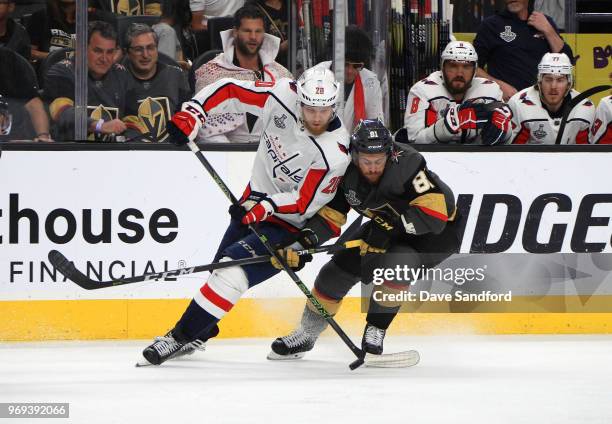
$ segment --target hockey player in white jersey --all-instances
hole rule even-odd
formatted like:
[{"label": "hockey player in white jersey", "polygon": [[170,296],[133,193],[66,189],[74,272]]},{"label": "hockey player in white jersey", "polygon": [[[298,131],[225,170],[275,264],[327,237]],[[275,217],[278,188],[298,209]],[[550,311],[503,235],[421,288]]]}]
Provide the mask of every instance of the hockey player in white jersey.
[{"label": "hockey player in white jersey", "polygon": [[608,96],[601,99],[596,111],[595,118],[591,130],[589,138],[590,143],[595,144],[612,144],[612,96]]},{"label": "hockey player in white jersey", "polygon": [[[219,261],[244,258],[268,253],[257,236],[249,230],[247,224],[257,224],[259,232],[265,236],[270,244],[280,249],[283,257],[292,268],[300,269],[307,258],[297,255],[292,248],[310,248],[338,235],[345,219],[324,206],[333,198],[350,159],[348,152],[349,135],[335,114],[338,86],[331,71],[321,68],[306,70],[297,83],[286,78],[275,83],[243,81],[224,79],[205,87],[172,118],[169,130],[174,141],[183,144],[194,139],[208,114],[228,112],[258,114],[264,125],[250,181],[238,205],[230,207],[230,224],[221,242],[214,260]],[[142,355],[152,364],[158,365],[169,359],[192,351],[218,332],[216,325],[248,289],[266,280],[279,272],[281,265],[273,259],[272,263],[231,267],[215,270],[195,296],[173,329],[144,350]]]},{"label": "hockey player in white jersey", "polygon": [[[580,93],[572,89],[573,83],[573,67],[568,56],[563,53],[546,53],[538,66],[538,73],[537,82],[534,86],[521,90],[510,99],[508,104],[513,112],[512,125],[513,129],[512,144],[555,144],[566,103]],[[589,131],[594,118],[595,110],[594,105],[588,98],[574,107],[569,114],[561,144],[587,144]]]},{"label": "hockey player in white jersey", "polygon": [[461,143],[480,142],[484,144],[496,144],[505,142],[510,136],[510,110],[501,102],[503,94],[498,84],[491,80],[475,76],[478,65],[478,56],[473,46],[469,42],[451,41],[445,48],[441,55],[441,70],[434,72],[414,85],[409,92],[404,120],[408,143],[442,143],[457,142]]}]

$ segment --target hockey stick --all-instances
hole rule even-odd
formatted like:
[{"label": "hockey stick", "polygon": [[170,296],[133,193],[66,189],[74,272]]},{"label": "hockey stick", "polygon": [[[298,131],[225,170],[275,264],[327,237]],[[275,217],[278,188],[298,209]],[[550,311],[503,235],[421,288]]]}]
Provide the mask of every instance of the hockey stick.
[{"label": "hockey stick", "polygon": [[[132,277],[114,279],[107,281],[97,281],[90,278],[82,272],[67,258],[60,252],[56,250],[51,250],[48,255],[49,262],[62,274],[82,288],[88,290],[94,290],[154,280],[174,280],[178,277],[222,268],[268,262],[272,259],[270,255],[265,255],[229,261],[209,263],[209,264],[183,268],[155,273],[150,273]],[[300,256],[325,252],[330,254],[344,248],[350,248],[350,245],[345,246],[339,239],[338,242],[332,245],[295,251]]]},{"label": "hockey stick", "polygon": [[558,133],[555,144],[561,144],[565,127],[570,113],[576,106],[589,97],[602,91],[608,90],[612,88],[612,85],[599,85],[586,90],[575,97],[566,105],[559,128]]},{"label": "hockey stick", "polygon": [[[265,235],[261,234],[254,225],[249,225],[250,230],[256,235],[262,244],[271,255],[274,256],[294,282],[317,310],[325,319],[336,332],[342,340],[357,358],[356,360],[349,365],[349,369],[353,370],[364,364],[364,359],[365,353],[355,345],[334,319],[329,313],[312,294],[296,273],[288,266],[286,262],[269,243]],[[232,204],[238,204],[238,200],[233,194],[205,157],[195,142],[190,140],[187,145],[196,156]]]}]

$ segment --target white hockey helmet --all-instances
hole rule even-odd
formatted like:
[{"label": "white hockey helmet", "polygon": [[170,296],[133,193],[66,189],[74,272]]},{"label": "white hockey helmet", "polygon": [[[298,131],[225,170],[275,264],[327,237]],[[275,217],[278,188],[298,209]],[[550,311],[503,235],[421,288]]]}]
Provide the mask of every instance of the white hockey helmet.
[{"label": "white hockey helmet", "polygon": [[325,67],[316,66],[303,72],[297,82],[297,96],[298,104],[302,104],[310,106],[323,107],[334,106],[336,105],[339,86],[335,79],[333,72]]},{"label": "white hockey helmet", "polygon": [[538,66],[538,84],[541,83],[543,75],[549,74],[556,75],[566,75],[569,82],[568,92],[573,84],[573,66],[568,56],[564,53],[546,53],[542,58]]},{"label": "white hockey helmet", "polygon": [[444,63],[448,60],[464,62],[473,62],[477,67],[478,61],[478,56],[476,51],[472,44],[468,42],[462,41],[452,41],[447,44],[445,48],[441,54],[441,68],[443,67]]}]

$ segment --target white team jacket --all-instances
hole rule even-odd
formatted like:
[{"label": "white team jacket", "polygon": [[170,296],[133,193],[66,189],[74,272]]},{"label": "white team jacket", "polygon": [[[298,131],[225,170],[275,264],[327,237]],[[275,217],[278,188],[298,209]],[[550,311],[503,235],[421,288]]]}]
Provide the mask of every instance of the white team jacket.
[{"label": "white team jacket", "polygon": [[[512,124],[513,129],[512,144],[554,144],[557,137],[561,118],[552,118],[549,113],[542,105],[539,92],[532,86],[518,92],[509,100],[508,104],[513,113]],[[588,133],[595,114],[595,107],[590,100],[586,99],[571,111],[566,124],[561,144],[588,144]],[[570,94],[572,99],[579,94],[576,90],[571,90]]]},{"label": "white team jacket", "polygon": [[608,96],[601,99],[596,111],[595,119],[592,126],[589,138],[590,143],[595,144],[612,144],[612,96]]},{"label": "white team jacket", "polygon": [[[382,93],[380,83],[375,73],[367,69],[363,68],[359,73],[363,86],[365,105],[365,119],[379,119],[384,122],[383,106],[382,101]],[[342,116],[342,120],[345,126],[352,133],[356,125],[354,123],[354,109],[355,87],[353,83],[350,95],[345,103],[344,110]],[[317,64],[331,70],[332,64],[331,60]]]},{"label": "white team jacket", "polygon": [[243,195],[243,199],[253,192],[264,193],[274,202],[275,212],[267,221],[299,229],[312,216],[332,199],[350,161],[348,150],[349,134],[336,116],[325,133],[315,137],[303,127],[296,111],[297,96],[295,82],[284,78],[275,83],[269,82],[257,82],[222,79],[202,89],[191,101],[199,104],[206,114],[233,113],[251,113],[260,116],[263,127],[250,181]]},{"label": "white team jacket", "polygon": [[[208,142],[226,143],[230,142],[258,142],[261,135],[261,122],[243,114],[235,114],[227,113],[211,116],[199,133],[199,137]],[[235,49],[234,38],[230,29],[220,33],[223,47],[223,52],[210,61],[204,64],[195,71],[196,83],[196,93],[206,86],[223,78],[231,78],[243,80],[254,81],[259,79],[254,71],[239,67],[233,64]],[[275,81],[281,78],[292,78],[291,73],[281,65],[274,61],[279,49],[280,38],[265,33],[262,46],[259,52],[260,59],[263,66],[263,74],[261,79],[265,81]]]},{"label": "white team jacket", "polygon": [[[436,143],[433,133],[433,124],[444,116],[448,106],[456,103],[444,84],[443,76],[441,71],[437,71],[412,86],[409,92],[404,120],[404,125],[407,129],[408,141],[416,143]],[[498,84],[485,78],[475,77],[472,82],[464,97],[464,101],[475,101],[487,103],[494,101],[502,101],[503,94]],[[478,135],[477,131],[473,131],[467,136],[468,141],[473,141]],[[452,141],[459,141],[463,135],[459,134]]]}]

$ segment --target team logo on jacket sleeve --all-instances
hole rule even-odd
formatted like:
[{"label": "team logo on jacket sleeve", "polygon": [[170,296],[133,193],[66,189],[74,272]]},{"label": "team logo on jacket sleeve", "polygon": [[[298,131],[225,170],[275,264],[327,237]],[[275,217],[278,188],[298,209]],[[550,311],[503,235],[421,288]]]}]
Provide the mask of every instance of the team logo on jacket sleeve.
[{"label": "team logo on jacket sleeve", "polygon": [[500,38],[505,41],[509,43],[515,40],[517,35],[512,30],[511,26],[505,26],[505,31],[500,33]]}]

